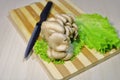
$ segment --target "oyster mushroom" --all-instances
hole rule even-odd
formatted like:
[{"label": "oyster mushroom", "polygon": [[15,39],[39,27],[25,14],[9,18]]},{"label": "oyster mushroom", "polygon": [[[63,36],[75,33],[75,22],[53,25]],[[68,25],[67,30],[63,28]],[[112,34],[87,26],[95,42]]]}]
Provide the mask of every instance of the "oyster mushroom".
[{"label": "oyster mushroom", "polygon": [[68,36],[70,36],[70,33],[68,28],[66,26],[65,29],[65,34]]},{"label": "oyster mushroom", "polygon": [[48,18],[47,21],[56,21],[56,18],[52,17],[50,18]]},{"label": "oyster mushroom", "polygon": [[78,28],[76,24],[74,23],[72,24],[73,28],[76,28],[74,29],[78,30]]},{"label": "oyster mushroom", "polygon": [[60,19],[57,18],[56,20],[60,25],[64,26],[64,22]]},{"label": "oyster mushroom", "polygon": [[71,16],[71,19],[73,20],[73,24],[75,20],[75,16],[71,14],[67,14],[70,18]]},{"label": "oyster mushroom", "polygon": [[67,26],[72,27],[72,24],[68,22],[64,25]]},{"label": "oyster mushroom", "polygon": [[67,54],[64,52],[56,51],[50,48],[49,48],[47,52],[48,56],[49,57],[53,59],[60,59],[64,58]]},{"label": "oyster mushroom", "polygon": [[63,26],[62,26],[58,23],[55,21],[45,21],[44,23],[43,21],[41,28],[41,32],[45,39],[48,40],[49,36],[53,33],[56,32],[64,34],[65,31]]},{"label": "oyster mushroom", "polygon": [[64,24],[62,20],[57,18],[51,17],[50,19],[49,17],[47,21],[55,21],[59,23],[59,24],[63,26]]},{"label": "oyster mushroom", "polygon": [[71,59],[71,58],[73,55],[73,46],[71,44],[70,47],[66,50],[68,51],[56,51],[51,48],[49,48],[47,52],[48,56],[49,57],[53,59],[60,59],[67,60]]},{"label": "oyster mushroom", "polygon": [[69,16],[71,15],[64,14],[60,14],[65,18],[66,18],[69,23],[73,23],[74,22],[72,17]]},{"label": "oyster mushroom", "polygon": [[78,34],[77,30],[78,32],[78,30],[77,26],[74,21],[76,20],[74,19],[73,15],[65,14],[58,14],[54,16],[55,17],[50,18],[46,21],[43,22],[41,28],[41,33],[43,36],[43,37],[47,42],[49,47],[47,53],[50,58],[57,59],[69,60],[73,55],[73,47],[71,43],[71,40],[75,40],[77,38]]},{"label": "oyster mushroom", "polygon": [[67,53],[67,56],[64,57],[63,60],[68,60],[72,58],[73,54],[74,53]]},{"label": "oyster mushroom", "polygon": [[47,54],[49,58],[53,58],[52,53],[51,55],[52,49],[49,47],[48,46]]},{"label": "oyster mushroom", "polygon": [[53,33],[48,39],[48,43],[49,47],[57,51],[66,51],[68,48],[70,44],[70,40],[66,35],[59,33]]},{"label": "oyster mushroom", "polygon": [[73,45],[71,43],[67,51],[65,52],[67,53],[66,57],[63,58],[63,60],[67,60],[71,59],[71,58],[73,55]]},{"label": "oyster mushroom", "polygon": [[64,58],[67,54],[64,52],[63,52],[52,50],[52,52],[51,53],[53,58],[56,59],[60,59]]},{"label": "oyster mushroom", "polygon": [[78,35],[78,28],[76,24],[74,22],[72,25],[74,29],[74,39],[75,41]]},{"label": "oyster mushroom", "polygon": [[60,14],[56,14],[55,17],[56,18],[57,18],[63,21],[63,23],[66,23],[67,21],[67,19],[61,15]]}]

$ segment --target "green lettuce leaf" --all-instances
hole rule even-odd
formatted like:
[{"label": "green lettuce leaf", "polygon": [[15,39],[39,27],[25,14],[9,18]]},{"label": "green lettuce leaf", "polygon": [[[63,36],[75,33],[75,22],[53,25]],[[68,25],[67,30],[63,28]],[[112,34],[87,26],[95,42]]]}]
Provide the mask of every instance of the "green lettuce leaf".
[{"label": "green lettuce leaf", "polygon": [[116,49],[120,48],[120,40],[115,29],[113,25],[111,25],[108,19],[108,18],[100,16],[102,15],[96,14],[83,14],[81,15],[76,17],[76,21],[75,21],[79,28],[81,32],[80,31],[81,36],[79,37],[83,37],[85,38],[80,38],[82,42],[90,48],[92,48],[90,49],[94,48],[98,51],[102,53],[107,53],[105,52],[109,51],[114,48]]}]

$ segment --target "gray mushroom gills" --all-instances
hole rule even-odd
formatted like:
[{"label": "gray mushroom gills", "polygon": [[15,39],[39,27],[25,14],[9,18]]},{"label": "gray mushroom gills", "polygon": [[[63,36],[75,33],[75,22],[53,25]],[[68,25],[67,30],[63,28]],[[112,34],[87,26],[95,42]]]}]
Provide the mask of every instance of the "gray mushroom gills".
[{"label": "gray mushroom gills", "polygon": [[74,17],[72,15],[66,14],[56,14],[55,17],[52,17],[48,19],[49,20],[43,22],[41,28],[41,32],[42,38],[46,40],[48,44],[49,47],[47,53],[50,58],[57,59],[69,60],[73,55],[73,45],[71,43],[71,38],[72,40],[76,40],[76,39],[78,35],[78,28],[74,21]]}]

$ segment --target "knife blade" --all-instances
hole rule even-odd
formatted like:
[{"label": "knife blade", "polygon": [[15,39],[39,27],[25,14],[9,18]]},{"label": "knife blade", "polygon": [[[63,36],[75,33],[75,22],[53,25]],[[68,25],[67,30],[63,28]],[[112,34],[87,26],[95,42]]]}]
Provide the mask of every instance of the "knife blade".
[{"label": "knife blade", "polygon": [[34,51],[32,50],[35,43],[39,36],[41,29],[42,22],[46,20],[49,14],[53,3],[50,1],[48,1],[48,2],[44,8],[40,15],[40,21],[37,22],[35,27],[30,38],[27,46],[25,52],[24,59],[28,59],[32,53]]}]

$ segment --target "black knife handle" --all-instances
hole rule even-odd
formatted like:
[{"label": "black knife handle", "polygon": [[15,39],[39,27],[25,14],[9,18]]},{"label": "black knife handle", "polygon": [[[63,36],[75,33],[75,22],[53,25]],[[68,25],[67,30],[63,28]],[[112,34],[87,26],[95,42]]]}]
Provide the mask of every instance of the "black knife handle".
[{"label": "black knife handle", "polygon": [[44,8],[41,14],[40,13],[40,17],[41,21],[44,21],[48,18],[45,16],[48,16],[52,5],[53,3],[50,1],[48,1],[48,2]]}]

